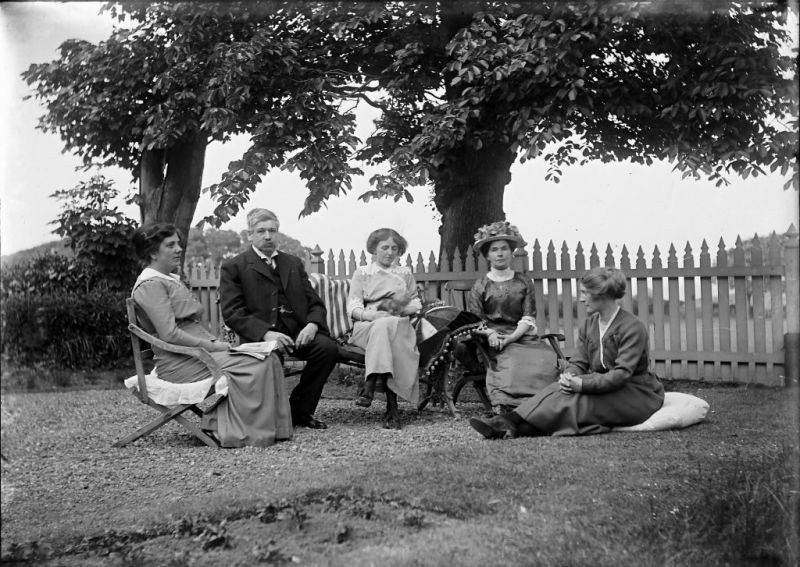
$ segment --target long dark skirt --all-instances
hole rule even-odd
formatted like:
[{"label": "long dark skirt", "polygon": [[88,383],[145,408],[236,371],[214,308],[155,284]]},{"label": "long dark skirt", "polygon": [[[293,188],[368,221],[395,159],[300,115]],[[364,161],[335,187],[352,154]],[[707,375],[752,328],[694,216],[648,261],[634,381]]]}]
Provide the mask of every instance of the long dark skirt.
[{"label": "long dark skirt", "polygon": [[[219,364],[228,378],[228,395],[212,410],[203,416],[201,428],[214,431],[222,447],[231,448],[247,446],[267,447],[279,440],[292,439],[293,431],[290,407],[281,364],[276,354],[272,354],[263,361],[247,355],[213,351],[212,356]],[[181,355],[162,356],[157,371],[161,379],[178,382],[197,381],[210,377],[209,371],[199,360]]]},{"label": "long dark skirt", "polygon": [[543,434],[557,436],[582,435],[604,433],[610,431],[613,427],[639,424],[646,420],[663,405],[664,391],[662,384],[655,376],[650,374],[631,377],[620,390],[603,394],[563,393],[557,382],[547,386],[535,396],[524,402],[515,410],[522,418]]}]

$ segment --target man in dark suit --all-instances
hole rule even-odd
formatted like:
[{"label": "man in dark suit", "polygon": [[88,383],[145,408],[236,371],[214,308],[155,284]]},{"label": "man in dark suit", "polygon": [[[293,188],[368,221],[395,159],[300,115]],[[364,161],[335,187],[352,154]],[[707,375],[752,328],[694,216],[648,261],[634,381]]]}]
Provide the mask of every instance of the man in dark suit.
[{"label": "man in dark suit", "polygon": [[275,340],[279,348],[307,362],[299,382],[290,396],[293,425],[325,430],[327,424],[316,419],[314,414],[325,383],[336,362],[338,347],[330,336],[326,323],[326,307],[312,287],[300,258],[278,251],[275,239],[278,233],[279,222],[275,214],[266,209],[254,209],[247,214],[249,237],[252,247],[222,264],[220,282],[220,298],[224,322],[246,342]]}]

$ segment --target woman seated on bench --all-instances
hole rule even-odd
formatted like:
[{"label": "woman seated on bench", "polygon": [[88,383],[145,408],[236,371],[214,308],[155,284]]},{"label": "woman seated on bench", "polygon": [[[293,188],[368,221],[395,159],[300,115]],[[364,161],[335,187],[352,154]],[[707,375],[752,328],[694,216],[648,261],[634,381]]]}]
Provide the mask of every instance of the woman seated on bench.
[{"label": "woman seated on bench", "polygon": [[538,336],[535,322],[536,310],[533,285],[531,279],[511,269],[514,250],[526,244],[515,226],[506,221],[499,221],[478,228],[473,249],[480,252],[488,261],[491,270],[475,282],[468,297],[467,310],[480,317],[487,324],[483,330],[473,331],[473,340],[462,342],[456,345],[455,354],[460,363],[473,373],[479,372],[480,364],[476,356],[476,350],[480,350],[486,367],[486,389],[495,414],[507,413],[548,385],[554,383],[558,375],[557,359],[552,349],[542,344]]},{"label": "woman seated on bench", "polygon": [[419,353],[416,344],[416,333],[408,317],[421,310],[421,302],[418,296],[415,280],[409,269],[398,264],[396,259],[406,252],[407,241],[393,229],[382,228],[372,232],[367,239],[367,251],[375,256],[372,263],[358,268],[351,279],[347,310],[354,323],[350,343],[365,349],[365,382],[356,404],[365,408],[371,405],[377,381],[383,382],[387,403],[385,428],[401,429],[397,406],[397,395],[415,404],[419,397],[418,367]]},{"label": "woman seated on bench", "polygon": [[643,323],[634,315],[620,308],[616,301],[625,295],[626,279],[623,273],[613,268],[598,267],[592,269],[581,279],[580,294],[588,316],[580,330],[577,351],[559,380],[522,404],[512,412],[488,419],[470,418],[470,425],[486,438],[550,435],[582,435],[609,432],[613,426],[627,426],[642,423],[663,406],[664,389],[657,376],[649,371],[649,347],[647,331]]},{"label": "woman seated on bench", "polygon": [[[174,226],[165,222],[143,226],[135,231],[133,240],[137,254],[146,266],[137,279],[131,296],[144,316],[140,322],[143,328],[167,343],[206,349],[218,363],[228,378],[228,395],[213,409],[203,415],[201,427],[215,435],[223,447],[268,446],[279,440],[291,439],[293,432],[287,395],[278,395],[278,388],[284,388],[282,367],[276,353],[262,360],[244,354],[229,352],[230,344],[216,339],[201,323],[203,308],[175,273],[180,267],[181,248],[180,239]],[[196,382],[210,377],[210,371],[202,362],[191,356],[164,351],[153,346],[157,375],[163,380],[179,383]]]}]

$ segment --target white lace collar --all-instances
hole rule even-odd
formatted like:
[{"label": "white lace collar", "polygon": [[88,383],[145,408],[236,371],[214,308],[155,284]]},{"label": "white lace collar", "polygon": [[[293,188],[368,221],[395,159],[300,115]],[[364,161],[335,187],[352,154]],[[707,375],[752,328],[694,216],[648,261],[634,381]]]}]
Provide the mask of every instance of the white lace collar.
[{"label": "white lace collar", "polygon": [[397,262],[388,268],[381,267],[377,262],[373,262],[363,267],[365,274],[370,275],[374,275],[378,273],[399,274],[404,272],[405,268]]},{"label": "white lace collar", "polygon": [[180,275],[173,273],[168,275],[149,267],[145,267],[139,275],[134,285],[134,287],[138,286],[141,282],[151,279],[155,278],[159,278],[164,279],[170,281],[175,281],[180,282]]},{"label": "white lace collar", "polygon": [[504,282],[513,279],[515,272],[513,269],[509,268],[502,270],[498,270],[494,268],[491,268],[487,275],[489,279],[495,282]]}]

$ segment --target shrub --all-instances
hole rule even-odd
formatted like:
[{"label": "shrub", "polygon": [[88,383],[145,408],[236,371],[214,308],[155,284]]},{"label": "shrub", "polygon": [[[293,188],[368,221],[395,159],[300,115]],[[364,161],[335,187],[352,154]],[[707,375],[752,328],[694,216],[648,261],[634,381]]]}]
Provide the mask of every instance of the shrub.
[{"label": "shrub", "polygon": [[87,292],[96,286],[97,275],[95,267],[88,263],[58,253],[48,253],[27,260],[11,266],[3,267],[0,283],[0,292],[4,298],[14,295],[46,294],[62,292],[71,293]]},{"label": "shrub", "polygon": [[95,175],[87,182],[82,182],[70,189],[60,190],[50,196],[62,202],[62,212],[51,224],[57,225],[53,232],[66,239],[79,261],[95,267],[96,279],[112,289],[128,289],[132,285],[138,270],[138,262],[131,240],[132,234],[138,224],[110,204],[120,194],[111,181],[106,179],[101,175]]},{"label": "shrub", "polygon": [[128,292],[97,289],[86,292],[60,291],[43,294],[13,294],[3,299],[2,338],[4,355],[19,365],[51,364],[63,368],[89,368],[112,367],[130,363],[130,342],[127,332],[127,318],[124,305]]}]

